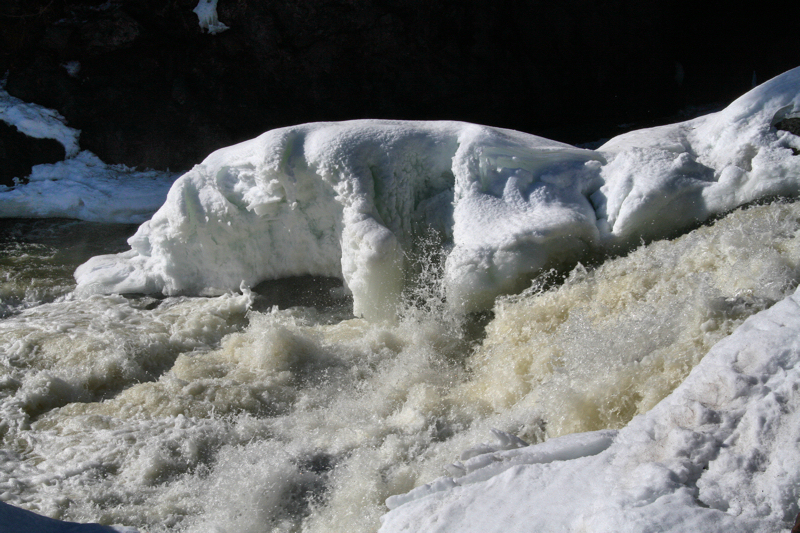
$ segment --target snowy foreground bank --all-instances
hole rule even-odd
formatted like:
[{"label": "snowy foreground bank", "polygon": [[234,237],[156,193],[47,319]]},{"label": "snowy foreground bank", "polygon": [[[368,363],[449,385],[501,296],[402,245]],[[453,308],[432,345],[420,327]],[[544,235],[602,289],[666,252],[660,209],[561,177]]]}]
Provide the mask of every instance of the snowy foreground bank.
[{"label": "snowy foreground bank", "polygon": [[800,162],[791,149],[800,149],[799,138],[773,127],[780,120],[800,114],[800,69],[794,69],[750,91],[721,112],[683,123],[630,133],[613,139],[594,152],[514,131],[454,122],[362,121],[308,124],[270,131],[252,140],[217,151],[175,182],[163,207],[130,239],[131,251],[119,255],[94,258],[75,273],[84,291],[112,293],[214,294],[271,279],[306,274],[341,277],[353,295],[355,315],[372,319],[392,317],[406,282],[408,265],[432,234],[447,247],[443,281],[450,306],[465,311],[490,308],[496,295],[521,291],[535,272],[591,253],[639,243],[642,238],[664,237],[748,202],[773,195],[796,195],[800,189]]}]

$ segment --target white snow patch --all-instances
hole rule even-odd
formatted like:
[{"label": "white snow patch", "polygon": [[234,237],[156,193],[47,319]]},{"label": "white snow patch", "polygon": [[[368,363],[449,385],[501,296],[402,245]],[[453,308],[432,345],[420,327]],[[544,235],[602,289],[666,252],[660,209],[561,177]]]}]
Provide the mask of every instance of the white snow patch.
[{"label": "white snow patch", "polygon": [[81,68],[81,63],[75,60],[73,60],[62,64],[61,66],[65,69],[70,77],[77,78],[79,75]]},{"label": "white snow patch", "polygon": [[200,28],[207,30],[209,34],[217,34],[229,29],[229,27],[223,23],[219,21],[217,11],[217,4],[218,0],[199,0],[199,1],[193,12],[198,16]]},{"label": "white snow patch", "polygon": [[382,518],[381,533],[407,531],[509,532],[650,531],[771,532],[790,528],[799,509],[800,419],[800,294],[796,293],[775,306],[748,319],[736,332],[716,345],[680,386],[648,413],[635,418],[623,430],[576,434],[547,441],[539,445],[478,455],[449,470],[462,477],[446,477],[386,501],[391,511]]},{"label": "white snow patch", "polygon": [[43,139],[47,138],[56,140],[64,146],[67,159],[76,156],[80,150],[78,142],[80,131],[66,126],[66,119],[56,111],[34,104],[25,102],[9,94],[0,86],[0,120],[16,127],[18,131],[28,136]]}]

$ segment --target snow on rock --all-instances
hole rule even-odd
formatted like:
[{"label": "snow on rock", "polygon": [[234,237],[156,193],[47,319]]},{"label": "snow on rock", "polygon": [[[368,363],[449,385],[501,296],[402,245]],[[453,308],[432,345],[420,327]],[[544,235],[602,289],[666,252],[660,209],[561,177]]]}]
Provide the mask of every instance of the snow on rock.
[{"label": "snow on rock", "polygon": [[413,531],[505,532],[651,531],[770,532],[790,529],[798,512],[800,493],[800,397],[797,393],[800,383],[800,291],[746,321],[734,334],[715,345],[680,387],[648,413],[635,418],[619,432],[609,430],[564,436],[538,445],[478,455],[448,470],[461,476],[443,478],[386,501],[391,511],[383,517],[381,533]]},{"label": "snow on rock", "polygon": [[213,293],[284,276],[310,274],[342,277],[353,295],[355,314],[374,319],[392,317],[405,283],[404,272],[420,243],[434,229],[445,244],[444,285],[449,306],[461,312],[489,308],[497,295],[521,290],[536,272],[560,262],[575,260],[585,253],[636,244],[643,238],[665,237],[744,203],[774,195],[795,195],[799,193],[800,161],[792,152],[800,147],[799,138],[773,127],[781,119],[800,115],[800,67],[755,88],[721,112],[687,122],[629,133],[613,139],[595,151],[579,149],[523,133],[456,122],[406,122],[369,120],[301,125],[267,132],[256,139],[217,151],[177,181],[163,206],[130,241],[131,252],[94,258],[75,271],[81,290],[107,292]]},{"label": "snow on rock", "polygon": [[199,0],[199,1],[193,12],[198,16],[200,28],[207,30],[211,34],[217,34],[229,29],[229,27],[223,23],[219,21],[217,11],[217,0]]},{"label": "snow on rock", "polygon": [[165,205],[129,240],[132,250],[121,255],[95,257],[76,271],[76,279],[85,289],[115,292],[213,293],[286,276],[308,274],[343,277],[354,297],[354,313],[374,318],[392,317],[403,287],[404,266],[418,239],[435,230],[454,247],[445,265],[450,300],[469,307],[484,306],[500,291],[515,289],[519,272],[530,273],[546,265],[553,255],[587,247],[597,239],[594,212],[586,197],[596,187],[601,158],[598,154],[518,132],[454,122],[368,121],[309,124],[270,131],[252,140],[217,151],[177,181],[169,193]]},{"label": "snow on rock", "polygon": [[76,156],[80,150],[78,142],[80,131],[66,126],[66,119],[57,112],[51,109],[45,108],[36,104],[28,103],[10,95],[0,85],[0,120],[16,127],[18,131],[30,137],[39,138],[47,138],[56,140],[64,146],[67,158]]},{"label": "snow on rock", "polygon": [[631,132],[612,139],[597,149],[610,161],[602,170],[604,185],[591,197],[597,208],[601,231],[615,239],[637,241],[643,237],[660,237],[714,215],[762,198],[781,195],[796,196],[800,191],[800,159],[794,157],[792,149],[800,149],[800,138],[773,126],[784,119],[800,116],[800,68],[795,68],[744,94],[722,111],[682,123]]},{"label": "snow on rock", "polygon": [[0,87],[0,120],[12,125],[29,137],[54,139],[64,145],[66,159],[57,163],[35,165],[29,176],[23,176],[28,182],[12,187],[0,186],[0,218],[27,217],[39,218],[50,217],[63,217],[91,221],[121,223],[140,223],[145,221],[163,204],[167,191],[178,176],[173,173],[148,170],[140,171],[121,165],[107,165],[90,151],[80,151],[78,139],[81,131],[66,126],[65,118],[53,110],[12,97]]},{"label": "snow on rock", "polygon": [[26,184],[13,187],[0,187],[0,217],[8,218],[19,217],[63,217],[90,221],[124,223],[140,223],[146,221],[163,203],[169,188],[178,176],[172,173],[156,171],[139,171],[120,165],[107,165],[89,151],[82,151],[74,157],[54,164],[44,164],[34,166]]}]

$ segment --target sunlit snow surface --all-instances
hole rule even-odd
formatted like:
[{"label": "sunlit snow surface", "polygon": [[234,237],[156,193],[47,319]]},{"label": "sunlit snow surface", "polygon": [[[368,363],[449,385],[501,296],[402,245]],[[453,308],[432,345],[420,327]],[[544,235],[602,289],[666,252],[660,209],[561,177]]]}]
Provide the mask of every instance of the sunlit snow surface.
[{"label": "sunlit snow surface", "polygon": [[443,285],[451,308],[468,311],[490,308],[497,295],[521,291],[537,271],[596,252],[639,243],[642,238],[664,237],[750,201],[770,196],[798,194],[800,162],[791,148],[800,148],[799,139],[772,126],[780,119],[800,113],[800,69],[795,69],[749,92],[721,112],[684,123],[631,133],[613,139],[595,151],[583,150],[519,132],[455,122],[363,121],[309,124],[270,131],[250,141],[215,152],[174,184],[163,207],[132,237],[130,253],[95,258],[75,272],[80,287],[87,291],[180,294],[212,294],[290,275],[309,274],[342,277],[353,295],[355,315],[373,319],[393,317],[406,283],[407,266],[422,241],[434,233],[446,248]]},{"label": "sunlit snow surface", "polygon": [[[772,126],[799,110],[800,70],[791,71],[745,95],[720,113],[686,123],[626,134],[591,152],[515,132],[460,123],[357,122],[308,125],[278,130],[212,155],[175,183],[163,208],[130,239],[132,251],[92,259],[78,270],[79,290],[70,294],[59,271],[54,287],[28,295],[24,261],[39,243],[13,242],[1,271],[16,302],[0,324],[0,501],[0,530],[35,519],[17,507],[62,520],[131,526],[150,532],[377,531],[776,531],[788,529],[800,509],[798,370],[800,318],[800,203],[769,201],[737,211],[675,239],[634,247],[640,240],[668,236],[745,202],[798,193],[797,138]],[[387,321],[353,318],[351,303],[335,290],[316,307],[273,308],[266,289],[248,290],[265,278],[312,273],[343,277],[353,294],[356,313]],[[587,252],[628,251],[589,268],[573,262]],[[529,277],[564,260],[572,266],[568,276],[541,274],[528,290]],[[34,527],[61,533],[90,527],[42,520]],[[485,325],[460,312],[492,304],[493,314]],[[103,291],[166,292],[170,297],[103,295]]]}]

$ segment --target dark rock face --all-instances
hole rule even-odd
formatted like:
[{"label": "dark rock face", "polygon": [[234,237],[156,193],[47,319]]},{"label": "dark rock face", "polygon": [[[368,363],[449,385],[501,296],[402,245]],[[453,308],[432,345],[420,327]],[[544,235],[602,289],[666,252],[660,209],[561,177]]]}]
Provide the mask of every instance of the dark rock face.
[{"label": "dark rock face", "polygon": [[218,0],[219,19],[231,29],[213,36],[202,30],[193,11],[197,0],[6,0],[0,10],[0,73],[8,72],[7,90],[14,96],[58,110],[81,134],[81,145],[110,163],[177,170],[188,168],[216,148],[238,142],[275,127],[311,121],[363,118],[456,119],[517,129],[570,142],[582,142],[616,133],[617,123],[664,121],[689,104],[726,103],[751,87],[754,71],[759,82],[800,64],[800,51],[791,32],[777,32],[769,9],[710,8],[685,0],[546,1],[542,0],[275,0]]},{"label": "dark rock face", "polygon": [[53,163],[63,160],[65,156],[64,147],[57,141],[50,139],[38,139],[27,136],[21,133],[14,127],[0,121],[0,185],[9,186],[14,186],[13,178],[23,178],[30,175],[32,166],[45,163]]},{"label": "dark rock face", "polygon": [[781,130],[787,131],[791,133],[796,136],[800,136],[800,118],[786,118],[775,124],[776,129]]}]

